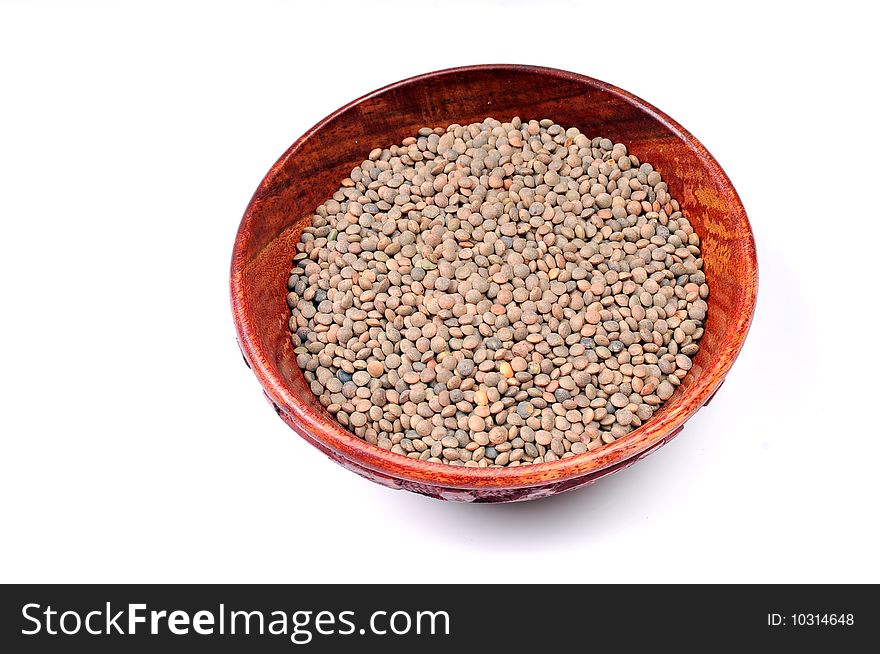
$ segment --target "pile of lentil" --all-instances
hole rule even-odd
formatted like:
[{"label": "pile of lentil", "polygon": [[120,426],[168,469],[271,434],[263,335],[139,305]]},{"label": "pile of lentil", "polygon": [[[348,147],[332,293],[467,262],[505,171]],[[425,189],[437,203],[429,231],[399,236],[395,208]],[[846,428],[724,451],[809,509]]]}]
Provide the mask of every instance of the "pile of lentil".
[{"label": "pile of lentil", "polygon": [[300,238],[289,282],[290,331],[296,359],[315,395],[339,423],[367,442],[407,457],[468,467],[515,466],[553,461],[601,448],[640,426],[673,393],[691,367],[706,316],[708,293],[699,239],[657,171],[628,152],[625,145],[542,120],[500,122],[487,117],[482,123],[423,129],[397,146],[373,150],[316,212]]}]

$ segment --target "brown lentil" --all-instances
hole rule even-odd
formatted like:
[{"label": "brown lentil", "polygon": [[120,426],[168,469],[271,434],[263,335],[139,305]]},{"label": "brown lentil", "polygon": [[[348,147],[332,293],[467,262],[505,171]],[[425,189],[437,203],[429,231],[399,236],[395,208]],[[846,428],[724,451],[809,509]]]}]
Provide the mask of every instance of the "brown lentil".
[{"label": "brown lentil", "polygon": [[480,123],[423,129],[399,146],[373,149],[314,214],[299,241],[288,284],[289,327],[296,360],[321,404],[354,434],[383,449],[422,460],[474,467],[538,464],[593,451],[633,431],[669,399],[694,365],[708,310],[708,289],[698,237],[657,170],[628,152],[626,145],[563,128],[549,120],[500,122],[489,118]]}]

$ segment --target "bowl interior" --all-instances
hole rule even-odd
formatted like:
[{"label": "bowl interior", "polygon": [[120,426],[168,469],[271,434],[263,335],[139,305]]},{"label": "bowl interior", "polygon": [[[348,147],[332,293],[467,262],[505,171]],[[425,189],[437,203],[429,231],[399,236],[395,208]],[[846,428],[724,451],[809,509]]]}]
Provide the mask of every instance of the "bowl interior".
[{"label": "bowl interior", "polygon": [[[295,420],[294,428],[307,438],[377,471],[394,465],[401,476],[420,481],[429,480],[464,487],[490,476],[497,485],[533,484],[597,470],[651,447],[695,412],[719,385],[740,348],[753,312],[757,278],[754,245],[746,214],[729,180],[708,152],[679,125],[650,105],[610,85],[564,71],[520,66],[485,66],[442,71],[398,83],[361,98],[336,112],[300,138],[269,171],[249,205],[237,237],[232,264],[233,309],[242,350],[273,402]],[[535,466],[500,469],[471,469],[419,462],[379,450],[346,432],[330,417],[310,391],[296,363],[287,328],[286,284],[298,236],[317,206],[337,190],[342,179],[376,147],[387,147],[415,134],[420,127],[479,122],[488,115],[500,120],[549,118],[566,127],[575,126],[589,137],[602,136],[624,143],[640,160],[650,162],[660,173],[701,238],[705,272],[711,291],[706,329],[692,369],[674,395],[645,425],[608,447],[578,457]]]}]

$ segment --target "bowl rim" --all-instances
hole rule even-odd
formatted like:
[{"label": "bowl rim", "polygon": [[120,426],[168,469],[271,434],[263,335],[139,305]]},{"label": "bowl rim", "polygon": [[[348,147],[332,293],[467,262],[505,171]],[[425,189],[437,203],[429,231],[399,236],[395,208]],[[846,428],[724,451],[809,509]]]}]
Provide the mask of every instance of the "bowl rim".
[{"label": "bowl rim", "polygon": [[[232,312],[241,351],[271,401],[288,416],[295,431],[357,466],[419,484],[461,489],[509,489],[533,487],[582,477],[654,449],[680,428],[713,394],[721,384],[741,349],[752,321],[757,297],[758,267],[754,236],[744,207],[728,176],[702,143],[671,117],[642,99],[618,87],[584,75],[554,68],[516,64],[483,64],[443,69],[407,78],[382,87],[353,100],[322,119],[298,138],[267,172],[247,206],[237,232],[232,255],[230,281]],[[421,461],[384,450],[357,437],[334,420],[305,407],[280,376],[273,371],[266,352],[259,345],[255,326],[249,316],[244,298],[245,250],[259,206],[258,197],[261,191],[270,187],[275,176],[314,134],[342,114],[374,97],[390,93],[396,89],[435,78],[490,70],[540,74],[578,82],[613,95],[655,118],[691,148],[721,182],[728,196],[729,212],[739,225],[741,238],[745,239],[746,278],[753,280],[751,292],[746,289],[744,304],[728,329],[737,339],[723,346],[719,355],[705,367],[703,373],[658,420],[650,420],[629,434],[594,451],[555,461],[526,466],[491,468],[476,468]]]}]

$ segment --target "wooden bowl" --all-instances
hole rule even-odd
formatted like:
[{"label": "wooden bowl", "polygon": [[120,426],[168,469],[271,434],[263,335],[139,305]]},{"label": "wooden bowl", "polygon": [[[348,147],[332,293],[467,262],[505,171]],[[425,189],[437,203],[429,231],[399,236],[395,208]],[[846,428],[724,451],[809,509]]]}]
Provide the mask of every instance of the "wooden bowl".
[{"label": "wooden bowl", "polygon": [[[757,293],[757,262],[752,232],[744,209],[728,177],[707,150],[679,124],[648,103],[614,86],[577,74],[546,68],[516,65],[485,65],[444,70],[401,81],[361,97],[328,116],[298,139],[269,170],[246,209],[235,240],[231,268],[231,303],[241,350],[277,413],[292,429],[339,464],[377,483],[442,499],[470,502],[506,502],[537,498],[580,487],[634,463],[673,438],[692,415],[712,398],[738,355],[751,322]],[[548,463],[509,468],[468,468],[413,460],[366,443],[343,428],[321,407],[297,365],[288,333],[287,281],[298,236],[317,206],[337,190],[342,179],[376,147],[395,145],[422,127],[479,122],[488,115],[500,120],[549,118],[565,126],[575,126],[590,137],[601,136],[626,144],[631,152],[657,169],[701,238],[705,273],[711,289],[705,332],[692,368],[672,397],[645,424],[614,443],[585,454]]]}]

